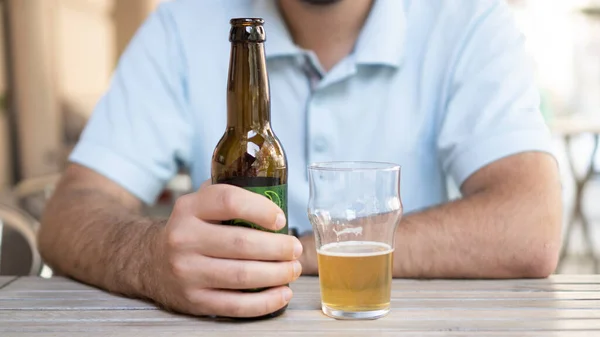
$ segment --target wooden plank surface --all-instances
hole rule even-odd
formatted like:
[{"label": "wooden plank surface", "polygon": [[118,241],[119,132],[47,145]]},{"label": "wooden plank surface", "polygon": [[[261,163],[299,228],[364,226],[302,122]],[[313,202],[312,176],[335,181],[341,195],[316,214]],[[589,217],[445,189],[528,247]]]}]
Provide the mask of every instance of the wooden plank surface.
[{"label": "wooden plank surface", "polygon": [[[519,332],[512,334],[508,334],[505,332],[477,332],[449,331],[415,332],[401,332],[403,333],[384,331],[369,332],[361,331],[325,332],[310,332],[310,337],[362,337],[366,336],[389,337],[467,337],[475,336],[480,337],[504,337],[508,336],[531,337],[598,337],[597,333],[588,331],[554,332],[540,331],[542,332]],[[208,332],[200,331],[191,331],[184,334],[180,332],[163,332],[154,335],[150,334],[145,334],[142,336],[189,337],[204,337],[208,336],[217,337],[229,337],[234,336],[231,331],[221,333],[212,331]],[[238,336],[283,337],[307,337],[306,332],[290,331],[266,331],[256,334],[242,333]],[[112,331],[94,332],[86,332],[84,337],[125,337],[138,336],[126,331]],[[26,336],[41,337],[82,337],[81,332],[63,332],[59,333],[47,332],[34,332],[32,333],[27,333]],[[7,333],[1,337],[23,337],[24,333]]]},{"label": "wooden plank surface", "polygon": [[267,331],[279,331],[284,335],[286,329],[310,335],[314,331],[337,333],[357,331],[373,332],[377,331],[396,332],[460,331],[467,332],[482,332],[503,331],[512,333],[531,331],[557,332],[566,331],[595,331],[600,332],[600,322],[596,320],[527,321],[523,320],[502,321],[494,320],[476,320],[466,319],[458,321],[434,320],[398,320],[397,317],[389,316],[372,322],[324,320],[307,320],[291,322],[283,319],[277,319],[246,324],[220,323],[199,320],[187,322],[153,321],[123,322],[116,321],[68,322],[46,322],[39,324],[31,322],[18,326],[8,326],[2,330],[2,334],[9,332],[18,332],[28,335],[33,332],[81,332],[94,332],[111,331],[128,332],[132,335],[161,334],[165,332],[178,332],[185,336],[196,331],[224,333],[235,334],[236,331],[254,335],[260,335]]},{"label": "wooden plank surface", "polygon": [[292,285],[294,297],[286,313],[277,319],[245,322],[192,317],[164,312],[150,303],[121,297],[64,278],[42,279],[25,277],[13,281],[0,290],[0,336],[30,335],[35,336],[126,336],[133,335],[156,336],[202,336],[206,335],[229,336],[241,331],[244,335],[259,336],[504,336],[600,336],[600,276],[554,276],[548,279],[532,280],[457,281],[444,280],[426,281],[394,280],[392,296],[392,311],[387,317],[374,321],[337,321],[324,316],[320,311],[320,296],[317,278],[302,278]]},{"label": "wooden plank surface", "polygon": [[8,284],[14,281],[17,277],[13,276],[0,276],[0,290]]}]

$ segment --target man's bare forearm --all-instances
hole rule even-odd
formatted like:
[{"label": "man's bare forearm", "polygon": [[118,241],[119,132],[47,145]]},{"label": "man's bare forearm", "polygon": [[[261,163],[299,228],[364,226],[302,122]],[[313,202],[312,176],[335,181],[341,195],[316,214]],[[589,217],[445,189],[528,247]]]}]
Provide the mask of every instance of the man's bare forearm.
[{"label": "man's bare forearm", "polygon": [[400,224],[396,237],[395,274],[402,277],[449,278],[502,278],[525,277],[542,277],[552,272],[553,257],[558,249],[559,244],[551,233],[534,233],[523,227],[523,220],[510,214],[510,210],[520,207],[515,204],[513,208],[507,204],[501,206],[493,205],[495,199],[484,195],[478,195],[407,216]]},{"label": "man's bare forearm", "polygon": [[150,276],[153,266],[151,252],[155,252],[157,247],[153,247],[156,237],[164,226],[164,222],[143,217],[135,208],[129,207],[116,197],[89,187],[75,186],[63,186],[48,204],[43,217],[39,240],[40,250],[46,262],[59,272],[93,285],[115,292],[137,297],[149,297],[155,286],[151,283],[154,278]]},{"label": "man's bare forearm", "polygon": [[560,186],[556,173],[551,170],[531,171],[534,172],[549,172],[546,177],[534,177],[522,179],[498,179],[498,183],[493,187],[471,192],[465,198],[405,216],[400,223],[396,236],[394,264],[394,274],[398,277],[449,278],[503,278],[544,277],[553,272],[556,265],[560,246],[560,235],[562,215],[560,191]]}]

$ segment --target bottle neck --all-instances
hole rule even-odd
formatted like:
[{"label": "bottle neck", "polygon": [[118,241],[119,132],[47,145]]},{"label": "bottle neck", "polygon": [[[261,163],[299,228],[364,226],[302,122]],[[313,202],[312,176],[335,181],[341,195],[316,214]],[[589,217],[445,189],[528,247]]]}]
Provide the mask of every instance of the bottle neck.
[{"label": "bottle neck", "polygon": [[264,48],[264,43],[260,42],[232,42],[230,60],[227,93],[227,108],[228,112],[227,123],[228,128],[244,131],[262,129],[265,127],[270,127],[270,96]]}]

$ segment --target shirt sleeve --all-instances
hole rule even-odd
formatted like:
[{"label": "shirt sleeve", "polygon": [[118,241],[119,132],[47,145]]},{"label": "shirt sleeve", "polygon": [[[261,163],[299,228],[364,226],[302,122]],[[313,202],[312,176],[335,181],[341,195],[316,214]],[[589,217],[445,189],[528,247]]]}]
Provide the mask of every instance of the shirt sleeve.
[{"label": "shirt sleeve", "polygon": [[453,69],[448,91],[444,117],[441,124],[437,142],[438,153],[444,170],[460,187],[468,177],[479,169],[503,157],[527,151],[540,151],[552,154],[552,142],[549,130],[540,111],[540,96],[537,88],[532,64],[526,53],[523,36],[516,27],[509,7],[501,1],[494,1],[492,5],[481,13],[467,30]]},{"label": "shirt sleeve", "polygon": [[186,96],[185,60],[173,20],[165,5],[161,5],[147,20],[134,37],[121,58],[112,79],[107,93],[101,98],[85,128],[79,141],[70,156],[70,161],[87,167],[113,180],[146,203],[153,203],[168,181],[176,174],[179,166],[189,163],[192,140],[192,124]]}]

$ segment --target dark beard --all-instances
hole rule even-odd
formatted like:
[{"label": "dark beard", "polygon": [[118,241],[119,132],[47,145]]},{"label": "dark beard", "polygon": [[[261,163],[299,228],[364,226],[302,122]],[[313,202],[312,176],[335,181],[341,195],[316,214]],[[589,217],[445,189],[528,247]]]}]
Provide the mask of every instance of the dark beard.
[{"label": "dark beard", "polygon": [[302,2],[313,5],[330,5],[338,2],[342,0],[299,0]]}]

